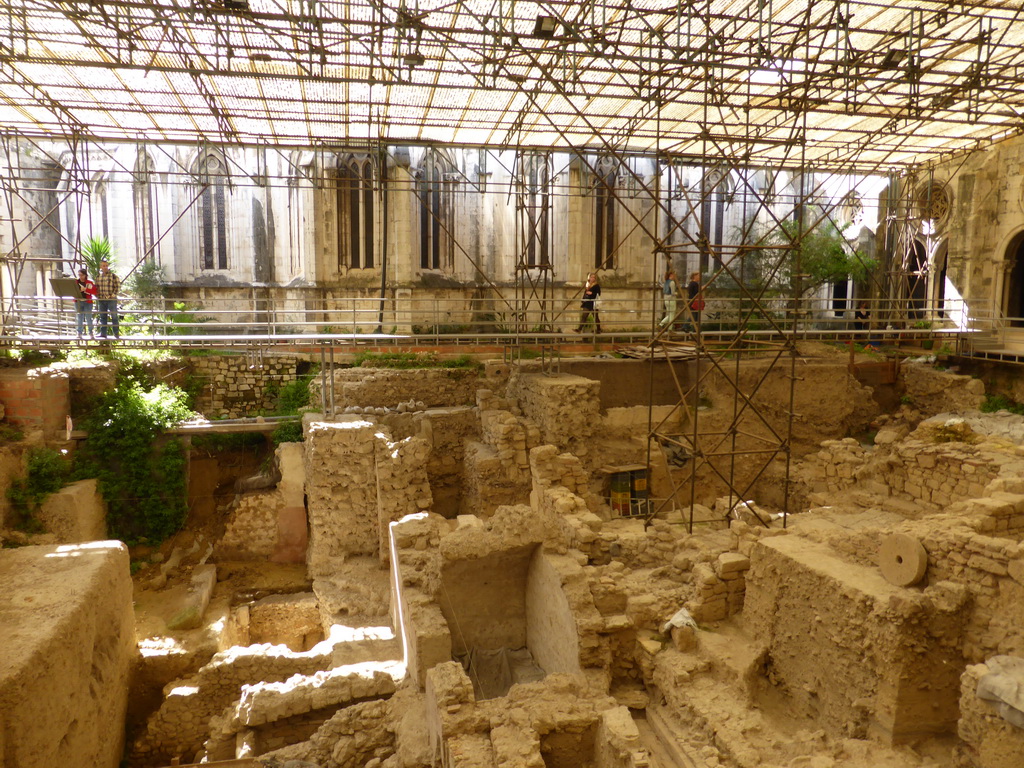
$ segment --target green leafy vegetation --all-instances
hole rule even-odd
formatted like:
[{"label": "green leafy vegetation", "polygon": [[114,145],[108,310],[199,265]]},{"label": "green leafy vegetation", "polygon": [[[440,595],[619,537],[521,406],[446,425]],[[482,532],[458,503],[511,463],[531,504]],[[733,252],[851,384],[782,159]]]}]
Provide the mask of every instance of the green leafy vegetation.
[{"label": "green leafy vegetation", "polygon": [[24,479],[15,479],[7,491],[7,496],[13,511],[13,528],[30,533],[40,533],[45,530],[36,517],[36,513],[46,497],[64,487],[68,480],[70,467],[68,463],[60,453],[55,450],[42,447],[35,447],[29,453],[27,461],[27,471]]},{"label": "green leafy vegetation", "polygon": [[163,436],[162,431],[188,419],[193,415],[187,404],[187,394],[182,390],[162,385],[150,386],[147,379],[130,370],[122,375],[116,388],[101,395],[83,425],[89,436],[76,455],[75,472],[76,477],[96,477],[108,508],[108,528],[110,535],[131,544],[142,541],[158,543],[180,529],[186,515],[186,453],[180,440]]},{"label": "green leafy vegetation", "polygon": [[100,262],[105,261],[111,262],[113,255],[113,248],[107,237],[90,237],[82,243],[79,252],[80,257],[87,269],[90,278],[94,279],[100,274]]},{"label": "green leafy vegetation", "polygon": [[838,228],[828,220],[809,231],[801,232],[800,222],[787,220],[770,229],[752,227],[747,239],[751,241],[751,263],[754,273],[748,282],[751,286],[778,290],[786,295],[795,288],[797,271],[800,275],[800,287],[804,292],[812,291],[826,283],[852,279],[862,283],[878,265],[878,261],[852,249]]},{"label": "green leafy vegetation", "polygon": [[1019,415],[1024,415],[1024,404],[1018,402],[1004,395],[1000,394],[998,395],[986,395],[984,401],[980,407],[980,411],[987,413],[992,413],[1004,410]]},{"label": "green leafy vegetation", "polygon": [[452,358],[444,359],[433,353],[394,352],[390,353],[361,352],[354,355],[352,363],[353,367],[406,369],[438,368],[475,370],[482,368],[482,364],[465,354]]},{"label": "green leafy vegetation", "polygon": [[[278,395],[278,407],[275,416],[299,415],[301,409],[309,405],[310,395],[309,385],[316,373],[310,373],[299,377],[281,386]],[[271,440],[275,445],[285,442],[299,442],[303,441],[302,420],[297,420],[280,424],[271,435]]]},{"label": "green leafy vegetation", "polygon": [[24,436],[21,430],[12,425],[4,423],[0,423],[0,442],[6,443],[11,442],[17,442],[23,439]]}]

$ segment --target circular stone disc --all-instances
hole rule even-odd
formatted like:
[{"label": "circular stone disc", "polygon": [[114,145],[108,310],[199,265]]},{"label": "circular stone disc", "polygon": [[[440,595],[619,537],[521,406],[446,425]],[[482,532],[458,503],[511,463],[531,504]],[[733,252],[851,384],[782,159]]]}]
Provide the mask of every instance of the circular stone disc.
[{"label": "circular stone disc", "polygon": [[879,564],[883,577],[892,584],[903,587],[914,585],[921,581],[927,568],[927,553],[921,543],[914,537],[904,534],[891,534],[884,539],[880,549]]}]

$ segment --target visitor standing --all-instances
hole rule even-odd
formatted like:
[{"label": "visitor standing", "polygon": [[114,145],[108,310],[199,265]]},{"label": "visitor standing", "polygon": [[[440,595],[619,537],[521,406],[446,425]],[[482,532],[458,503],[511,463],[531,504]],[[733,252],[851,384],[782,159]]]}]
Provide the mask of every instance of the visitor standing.
[{"label": "visitor standing", "polygon": [[589,323],[590,318],[592,314],[596,333],[601,333],[601,327],[599,315],[598,304],[601,293],[601,288],[596,272],[591,272],[585,285],[581,305],[580,325],[574,330],[581,333]]},{"label": "visitor standing", "polygon": [[861,301],[856,308],[854,316],[854,330],[868,330],[870,323],[870,313],[867,301]]},{"label": "visitor standing", "polygon": [[117,303],[117,295],[121,286],[120,280],[114,272],[109,269],[109,263],[105,260],[100,263],[100,273],[97,283],[97,298],[99,319],[99,338],[107,338],[112,327],[113,337],[119,339],[119,321]]},{"label": "visitor standing", "polygon": [[76,282],[79,294],[76,300],[76,324],[78,337],[82,337],[85,328],[87,325],[89,338],[93,337],[93,301],[97,294],[97,285],[89,278],[86,268],[80,268]]},{"label": "visitor standing", "polygon": [[665,274],[663,286],[664,315],[660,322],[661,327],[674,323],[677,311],[677,301],[678,287],[675,270],[669,269]]},{"label": "visitor standing", "polygon": [[687,306],[691,320],[687,322],[687,330],[692,330],[700,324],[700,312],[704,309],[705,305],[701,284],[701,275],[699,271],[694,271],[690,277],[690,281],[687,285]]}]

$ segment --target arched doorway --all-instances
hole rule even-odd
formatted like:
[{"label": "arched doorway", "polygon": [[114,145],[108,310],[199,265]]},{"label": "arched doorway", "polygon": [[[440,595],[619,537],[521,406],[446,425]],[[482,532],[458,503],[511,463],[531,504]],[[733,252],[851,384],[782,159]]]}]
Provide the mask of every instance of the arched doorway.
[{"label": "arched doorway", "polygon": [[932,261],[932,272],[933,278],[931,290],[932,304],[939,319],[945,319],[947,315],[947,310],[945,305],[948,267],[948,242],[944,240],[936,249]]},{"label": "arched doorway", "polygon": [[1020,232],[1012,239],[1007,248],[1004,259],[1012,265],[1009,269],[1004,296],[1003,307],[1006,317],[1011,318],[1010,324],[1015,327],[1024,327],[1024,232]]},{"label": "arched doorway", "polygon": [[912,321],[920,320],[927,317],[927,289],[928,257],[925,244],[919,240],[915,239],[912,246],[912,251],[908,256],[907,286],[908,296],[908,318]]}]

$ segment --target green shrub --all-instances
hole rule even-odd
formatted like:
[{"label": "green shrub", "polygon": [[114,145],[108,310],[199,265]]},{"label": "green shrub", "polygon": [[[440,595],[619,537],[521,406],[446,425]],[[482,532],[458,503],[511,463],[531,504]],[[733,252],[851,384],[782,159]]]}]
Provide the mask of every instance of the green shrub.
[{"label": "green shrub", "polygon": [[279,389],[277,415],[286,415],[297,414],[299,410],[309,404],[310,396],[309,385],[315,374],[307,374],[284,384]]},{"label": "green shrub", "polygon": [[449,359],[442,359],[433,353],[394,352],[389,353],[359,352],[353,356],[352,367],[362,367],[404,369],[441,368],[450,369],[480,369],[482,365],[465,354]]},{"label": "green shrub", "polygon": [[271,435],[271,439],[275,445],[286,442],[301,442],[303,439],[303,431],[301,419],[280,424]]},{"label": "green shrub", "polygon": [[46,497],[64,487],[69,477],[69,465],[62,455],[55,450],[42,447],[34,447],[28,455],[26,478],[14,480],[7,492],[7,497],[11,504],[14,514],[13,527],[26,532],[38,533],[44,530],[40,522],[36,519],[35,514]]},{"label": "green shrub", "polygon": [[131,377],[124,377],[115,389],[100,396],[93,411],[83,422],[89,436],[76,456],[75,474],[79,477],[96,477],[108,508],[108,528],[110,535],[131,544],[140,541],[158,543],[180,529],[186,515],[186,455],[180,439],[162,439],[162,431],[193,416],[186,403],[186,393],[180,389],[159,385],[150,388]]},{"label": "green shrub", "polygon": [[1024,404],[1019,403],[1004,395],[986,395],[985,399],[980,408],[981,412],[991,413],[1003,410],[1019,415],[1024,415]]}]

